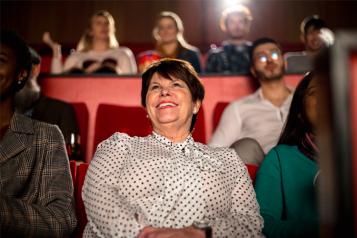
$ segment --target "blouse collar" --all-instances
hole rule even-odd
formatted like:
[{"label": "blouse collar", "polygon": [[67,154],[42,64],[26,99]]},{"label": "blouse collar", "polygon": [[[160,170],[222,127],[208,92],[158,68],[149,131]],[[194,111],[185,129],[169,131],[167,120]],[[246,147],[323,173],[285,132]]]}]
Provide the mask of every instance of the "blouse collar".
[{"label": "blouse collar", "polygon": [[189,134],[183,142],[173,142],[167,138],[153,131],[152,133],[152,137],[156,140],[165,145],[170,147],[174,146],[178,148],[178,149],[182,149],[184,148],[188,145],[190,145],[194,144],[194,141],[191,134]]}]

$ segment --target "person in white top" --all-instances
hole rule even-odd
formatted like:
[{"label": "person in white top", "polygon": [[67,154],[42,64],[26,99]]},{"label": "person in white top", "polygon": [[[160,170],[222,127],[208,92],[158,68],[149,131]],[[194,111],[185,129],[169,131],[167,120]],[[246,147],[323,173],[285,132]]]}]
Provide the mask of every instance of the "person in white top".
[{"label": "person in white top", "polygon": [[68,56],[63,66],[62,61],[61,46],[52,40],[49,32],[45,32],[43,36],[43,41],[51,47],[53,52],[53,55],[51,67],[51,73],[55,74],[66,73],[106,73],[129,74],[137,74],[137,68],[134,56],[131,50],[126,47],[120,47],[115,36],[115,23],[111,14],[106,11],[99,11],[92,16],[89,24],[77,46],[77,51]]},{"label": "person in white top", "polygon": [[152,134],[146,137],[131,137],[122,133],[116,133],[99,145],[86,175],[82,195],[88,220],[83,237],[111,237],[144,238],[176,237],[185,238],[261,237],[263,224],[252,184],[245,166],[234,150],[227,148],[213,148],[194,141],[191,135],[204,95],[204,89],[193,67],[186,61],[174,59],[163,59],[152,64],[143,75],[141,98],[142,104],[145,108],[153,128]]},{"label": "person in white top", "polygon": [[227,106],[223,113],[217,128],[214,133],[209,143],[211,146],[220,147],[226,147],[230,146],[237,141],[243,138],[248,137],[255,139],[260,144],[265,154],[276,144],[281,132],[288,113],[292,97],[292,90],[287,87],[283,80],[285,68],[285,63],[280,46],[275,40],[268,38],[261,38],[253,42],[251,53],[252,64],[251,67],[251,72],[258,80],[261,86],[255,93],[239,100],[234,101]]}]

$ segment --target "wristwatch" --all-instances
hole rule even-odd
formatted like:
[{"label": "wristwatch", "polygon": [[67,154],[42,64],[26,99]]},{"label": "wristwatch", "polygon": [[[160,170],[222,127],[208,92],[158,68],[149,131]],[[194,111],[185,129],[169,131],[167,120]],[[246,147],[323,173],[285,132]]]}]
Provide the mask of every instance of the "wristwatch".
[{"label": "wristwatch", "polygon": [[204,231],[205,237],[206,238],[212,238],[212,228],[210,227],[208,222],[206,221],[197,221],[193,222],[193,227],[200,230]]}]

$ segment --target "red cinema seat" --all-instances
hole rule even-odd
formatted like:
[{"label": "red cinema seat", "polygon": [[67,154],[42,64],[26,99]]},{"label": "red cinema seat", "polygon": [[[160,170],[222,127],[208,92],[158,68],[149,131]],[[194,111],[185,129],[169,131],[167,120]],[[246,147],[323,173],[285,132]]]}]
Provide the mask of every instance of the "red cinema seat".
[{"label": "red cinema seat", "polygon": [[213,125],[212,123],[213,133],[214,131],[218,125],[222,114],[225,108],[229,103],[227,102],[218,102],[215,107],[213,113]]},{"label": "red cinema seat", "polygon": [[82,159],[83,161],[87,161],[85,157],[86,157],[87,146],[88,130],[88,122],[89,114],[88,109],[85,103],[81,102],[77,103],[71,103],[74,108],[75,114],[76,112],[76,117],[79,129],[79,134],[81,138],[81,151]]},{"label": "red cinema seat", "polygon": [[253,183],[254,184],[257,172],[258,172],[259,167],[256,165],[250,164],[246,164],[247,169],[251,179],[252,179]]},{"label": "red cinema seat", "polygon": [[84,229],[87,223],[87,218],[84,205],[82,198],[82,190],[87,170],[89,166],[89,163],[83,163],[78,166],[77,171],[76,181],[75,192],[75,199],[76,209],[77,225],[76,229],[74,233],[74,237],[79,238],[81,238],[83,234]]},{"label": "red cinema seat", "polygon": [[149,120],[146,116],[146,112],[143,107],[135,106],[124,106],[105,104],[100,104],[97,111],[96,118],[95,130],[94,141],[94,152],[98,144],[102,141],[106,139],[116,132],[120,132],[125,133],[131,136],[145,136],[149,135],[152,131],[151,124]]},{"label": "red cinema seat", "polygon": [[206,134],[205,123],[205,119],[203,107],[201,107],[197,116],[197,117],[194,129],[192,133],[192,135],[194,139],[196,142],[200,142],[205,144],[206,142]]}]

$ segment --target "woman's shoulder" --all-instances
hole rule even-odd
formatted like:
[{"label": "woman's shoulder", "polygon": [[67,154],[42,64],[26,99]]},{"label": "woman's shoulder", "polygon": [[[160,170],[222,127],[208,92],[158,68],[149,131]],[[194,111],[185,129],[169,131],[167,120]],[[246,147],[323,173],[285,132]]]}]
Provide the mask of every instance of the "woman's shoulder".
[{"label": "woman's shoulder", "polygon": [[200,149],[200,150],[204,152],[208,155],[212,157],[215,157],[223,161],[228,160],[230,161],[235,160],[239,157],[238,156],[235,151],[231,148],[227,147],[212,147],[208,145],[197,142],[194,143],[196,143],[196,147]]},{"label": "woman's shoulder", "polygon": [[120,56],[121,55],[123,55],[132,56],[133,54],[132,50],[127,47],[122,46],[120,47],[119,47],[111,49],[113,53],[114,53]]}]

